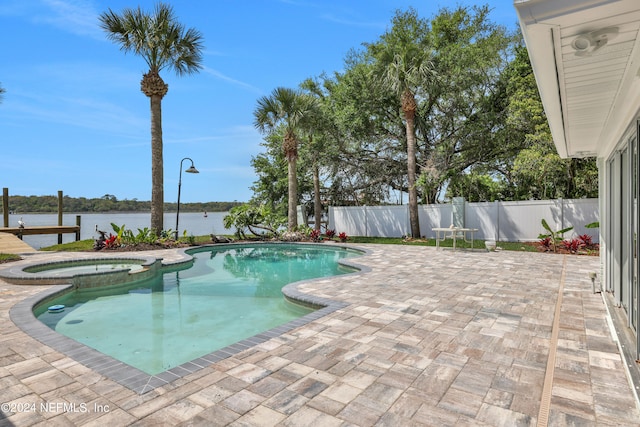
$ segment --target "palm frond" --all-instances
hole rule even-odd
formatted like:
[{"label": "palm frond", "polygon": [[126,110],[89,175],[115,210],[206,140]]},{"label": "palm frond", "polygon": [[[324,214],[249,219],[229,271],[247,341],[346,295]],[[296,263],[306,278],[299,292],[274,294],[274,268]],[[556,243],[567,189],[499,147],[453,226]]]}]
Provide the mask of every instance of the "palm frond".
[{"label": "palm frond", "polygon": [[126,52],[132,52],[144,59],[150,70],[159,71],[166,68],[172,69],[179,75],[190,74],[198,71],[202,66],[202,60],[203,38],[201,33],[193,28],[187,29],[178,21],[171,6],[161,3],[157,3],[152,14],[147,14],[139,7],[135,9],[127,8],[118,14],[110,9],[100,15],[99,19],[101,28],[107,33],[107,38],[120,45],[120,48]]}]

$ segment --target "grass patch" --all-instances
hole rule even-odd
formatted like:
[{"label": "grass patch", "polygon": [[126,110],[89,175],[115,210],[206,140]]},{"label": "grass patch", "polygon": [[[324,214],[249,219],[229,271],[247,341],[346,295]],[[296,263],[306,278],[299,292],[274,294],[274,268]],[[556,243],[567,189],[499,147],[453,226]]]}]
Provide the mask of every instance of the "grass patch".
[{"label": "grass patch", "polygon": [[13,254],[0,253],[0,263],[15,261],[20,260],[21,258],[19,255]]},{"label": "grass patch", "polygon": [[[73,252],[92,251],[94,248],[95,239],[87,239],[83,240],[60,244],[45,247],[38,249],[41,251],[62,251]],[[199,245],[212,243],[210,235],[204,235],[202,236],[195,236],[194,242]]]},{"label": "grass patch", "polygon": [[502,250],[515,251],[536,252],[540,252],[537,247],[537,244],[534,242],[498,242],[496,246],[504,249]]},{"label": "grass patch", "polygon": [[65,251],[72,252],[93,250],[94,240],[92,239],[83,240],[66,243],[53,245],[51,246],[45,247],[38,249],[41,251]]}]

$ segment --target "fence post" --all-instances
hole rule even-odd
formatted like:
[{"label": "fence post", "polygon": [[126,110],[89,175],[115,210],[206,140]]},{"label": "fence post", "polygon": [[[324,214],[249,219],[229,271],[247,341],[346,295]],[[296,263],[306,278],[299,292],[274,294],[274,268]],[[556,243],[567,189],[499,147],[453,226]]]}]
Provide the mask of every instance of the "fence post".
[{"label": "fence post", "polygon": [[363,205],[364,214],[365,232],[365,237],[369,237],[368,224],[367,205]]},{"label": "fence post", "polygon": [[3,187],[3,217],[4,227],[8,227],[9,225],[9,191],[7,187]]},{"label": "fence post", "polygon": [[499,205],[500,201],[496,200],[495,202],[494,200],[495,212],[495,240],[496,242],[500,241],[500,230]]},{"label": "fence post", "polygon": [[[58,194],[58,226],[62,226],[63,224],[63,192],[59,190],[57,194]],[[58,244],[62,244],[63,238],[62,234],[58,234]]]},{"label": "fence post", "polygon": [[80,215],[76,215],[76,225],[78,226],[78,230],[76,232],[76,241],[80,241],[81,239],[81,217]]}]

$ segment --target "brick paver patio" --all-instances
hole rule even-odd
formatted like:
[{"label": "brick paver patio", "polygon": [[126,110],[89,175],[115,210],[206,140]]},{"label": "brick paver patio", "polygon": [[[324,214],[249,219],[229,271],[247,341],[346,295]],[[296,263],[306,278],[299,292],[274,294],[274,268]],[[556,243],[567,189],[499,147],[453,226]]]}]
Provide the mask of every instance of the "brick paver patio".
[{"label": "brick paver patio", "polygon": [[[593,293],[589,272],[598,271],[598,258],[518,252],[453,251],[422,247],[386,245],[358,245],[369,253],[349,261],[367,267],[367,272],[312,281],[299,285],[299,291],[348,304],[344,308],[141,395],[28,336],[9,319],[11,307],[50,286],[0,284],[0,426],[70,425],[95,426],[115,425],[354,426],[534,426],[603,426],[640,425],[640,416],[617,344],[611,333],[602,295]],[[48,259],[62,259],[96,254],[32,253],[11,267]],[[161,256],[168,262],[179,257],[178,251],[163,251]]]}]

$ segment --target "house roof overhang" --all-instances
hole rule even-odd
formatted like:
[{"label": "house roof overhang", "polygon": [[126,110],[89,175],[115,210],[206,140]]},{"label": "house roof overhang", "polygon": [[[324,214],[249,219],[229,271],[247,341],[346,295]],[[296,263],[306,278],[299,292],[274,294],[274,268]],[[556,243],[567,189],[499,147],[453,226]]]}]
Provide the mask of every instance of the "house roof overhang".
[{"label": "house roof overhang", "polygon": [[514,3],[554,142],[561,157],[605,157],[612,151],[630,122],[638,113],[640,105],[640,47],[638,41],[638,34],[640,27],[640,0],[515,0]]}]

